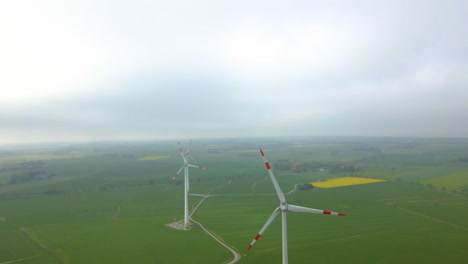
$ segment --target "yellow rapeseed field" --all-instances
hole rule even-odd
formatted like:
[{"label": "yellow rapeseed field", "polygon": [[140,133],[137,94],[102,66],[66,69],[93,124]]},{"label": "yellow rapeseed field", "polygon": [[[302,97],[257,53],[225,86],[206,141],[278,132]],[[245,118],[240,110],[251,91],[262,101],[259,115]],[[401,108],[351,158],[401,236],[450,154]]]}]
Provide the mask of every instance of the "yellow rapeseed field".
[{"label": "yellow rapeseed field", "polygon": [[160,159],[169,158],[172,156],[153,156],[149,157],[144,157],[137,160],[155,160]]},{"label": "yellow rapeseed field", "polygon": [[325,181],[319,182],[315,182],[309,183],[317,187],[322,188],[331,188],[344,186],[355,185],[365,184],[384,181],[386,180],[372,179],[368,178],[350,177],[345,177],[341,178],[338,178],[332,179]]}]

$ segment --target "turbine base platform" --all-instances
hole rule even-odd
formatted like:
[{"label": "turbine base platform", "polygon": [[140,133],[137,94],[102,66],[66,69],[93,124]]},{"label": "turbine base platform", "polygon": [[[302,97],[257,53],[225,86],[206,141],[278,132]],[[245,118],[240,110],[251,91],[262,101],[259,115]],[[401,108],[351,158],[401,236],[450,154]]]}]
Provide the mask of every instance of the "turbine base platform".
[{"label": "turbine base platform", "polygon": [[183,219],[179,221],[177,221],[170,223],[166,224],[166,226],[167,226],[174,229],[178,230],[187,231],[191,230],[192,228],[196,226],[196,224],[190,222],[187,227],[188,228],[185,228]]}]

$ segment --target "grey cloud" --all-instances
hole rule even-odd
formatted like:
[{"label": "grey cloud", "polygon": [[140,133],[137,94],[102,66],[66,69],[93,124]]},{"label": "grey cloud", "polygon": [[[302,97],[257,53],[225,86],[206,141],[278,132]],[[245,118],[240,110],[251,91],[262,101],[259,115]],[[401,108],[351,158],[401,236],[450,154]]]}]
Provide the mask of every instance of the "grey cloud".
[{"label": "grey cloud", "polygon": [[[162,2],[140,2],[131,6],[119,1],[111,9],[105,10],[108,2],[90,1],[87,7],[79,2],[73,2],[66,14],[73,14],[84,21],[83,27],[115,44],[117,50],[129,52],[122,55],[114,54],[129,70],[120,72],[111,79],[104,79],[94,92],[78,93],[72,97],[52,98],[12,107],[0,105],[0,137],[13,141],[49,141],[62,140],[143,139],[189,137],[324,135],[386,136],[468,136],[468,123],[463,121],[468,115],[468,78],[466,77],[468,56],[467,4],[463,1],[359,1],[347,2],[297,1],[289,2],[271,1],[223,3],[219,1],[208,1],[196,6]],[[297,64],[292,60],[271,70],[261,68],[257,72],[242,68],[230,68],[222,54],[223,38],[242,23],[257,27],[275,41],[286,43],[283,52],[288,52],[295,47],[288,38],[295,26],[326,24],[345,42],[331,43],[328,51],[331,59],[320,64],[311,56]]]}]

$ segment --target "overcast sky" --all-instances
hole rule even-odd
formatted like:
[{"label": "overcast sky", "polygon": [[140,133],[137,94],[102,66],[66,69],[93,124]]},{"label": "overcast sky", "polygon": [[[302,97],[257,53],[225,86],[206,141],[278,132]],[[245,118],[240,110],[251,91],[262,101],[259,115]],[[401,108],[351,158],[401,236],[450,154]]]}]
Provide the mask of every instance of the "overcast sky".
[{"label": "overcast sky", "polygon": [[468,137],[468,1],[407,1],[311,1],[290,1],[150,0],[76,0],[0,1],[0,144],[36,142],[231,137],[333,135],[356,136]]}]

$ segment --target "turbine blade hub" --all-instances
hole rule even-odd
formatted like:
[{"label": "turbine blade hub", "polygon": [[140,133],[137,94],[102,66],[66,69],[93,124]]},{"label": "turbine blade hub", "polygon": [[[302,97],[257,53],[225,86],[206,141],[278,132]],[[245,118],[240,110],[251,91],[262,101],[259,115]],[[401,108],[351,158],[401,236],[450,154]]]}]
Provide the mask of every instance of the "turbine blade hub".
[{"label": "turbine blade hub", "polygon": [[288,204],[285,202],[284,202],[280,204],[280,207],[281,211],[287,211],[288,209]]}]

